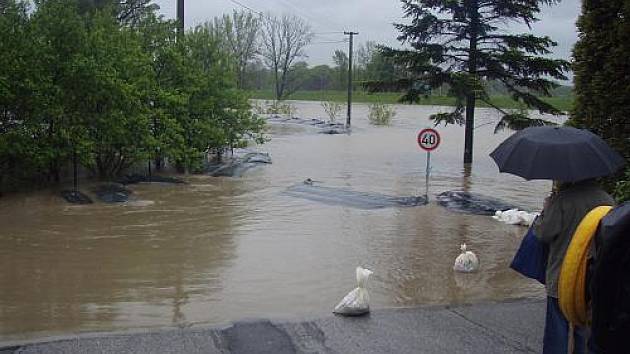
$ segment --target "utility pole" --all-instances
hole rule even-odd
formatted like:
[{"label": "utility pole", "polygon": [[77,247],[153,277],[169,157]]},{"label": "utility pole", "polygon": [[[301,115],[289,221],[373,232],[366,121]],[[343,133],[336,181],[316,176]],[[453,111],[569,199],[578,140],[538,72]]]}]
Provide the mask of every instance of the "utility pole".
[{"label": "utility pole", "polygon": [[348,94],[347,113],[346,128],[350,128],[351,124],[351,117],[352,97],[353,81],[352,76],[353,68],[352,70],[353,56],[353,36],[360,34],[357,32],[345,32],[344,30],[344,35],[349,35],[349,51],[348,55],[349,59],[348,70]]},{"label": "utility pole", "polygon": [[178,35],[181,36],[184,34],[184,0],[177,0],[177,10],[178,30]]}]

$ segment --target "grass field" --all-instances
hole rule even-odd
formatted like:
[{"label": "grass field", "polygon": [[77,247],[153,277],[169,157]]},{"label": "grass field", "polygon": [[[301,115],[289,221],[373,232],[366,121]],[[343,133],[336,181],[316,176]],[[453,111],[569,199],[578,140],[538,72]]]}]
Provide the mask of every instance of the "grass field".
[{"label": "grass field", "polygon": [[[298,91],[290,96],[288,99],[293,100],[318,101],[334,101],[345,102],[347,99],[347,92],[343,91]],[[355,91],[353,94],[353,102],[368,103],[378,102],[387,103],[397,103],[401,95],[397,93],[384,93],[370,94],[363,91]],[[543,99],[563,111],[567,111],[571,109],[573,102],[573,96],[557,96]],[[421,99],[419,105],[431,105],[454,106],[454,100],[452,97],[442,96],[432,96]],[[506,109],[515,109],[519,107],[509,96],[493,96],[492,99],[493,104]],[[273,92],[269,90],[263,91],[250,91],[251,98],[258,99],[273,100],[274,96]],[[485,103],[478,101],[477,103],[479,107],[488,107]]]}]

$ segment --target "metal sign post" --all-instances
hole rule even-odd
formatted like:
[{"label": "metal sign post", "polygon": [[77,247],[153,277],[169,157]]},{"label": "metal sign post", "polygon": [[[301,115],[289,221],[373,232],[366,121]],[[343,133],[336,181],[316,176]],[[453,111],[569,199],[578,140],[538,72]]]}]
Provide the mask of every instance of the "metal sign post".
[{"label": "metal sign post", "polygon": [[430,164],[431,152],[429,151],[427,151],[427,155],[426,162],[427,160],[426,169],[426,173],[425,180],[426,184],[425,189],[425,197],[428,203],[429,199],[429,183],[431,167]]},{"label": "metal sign post", "polygon": [[427,152],[426,165],[425,197],[428,203],[429,197],[429,184],[431,168],[431,151],[435,150],[439,145],[441,141],[440,134],[434,129],[428,128],[422,130],[418,133],[417,140],[420,147]]}]

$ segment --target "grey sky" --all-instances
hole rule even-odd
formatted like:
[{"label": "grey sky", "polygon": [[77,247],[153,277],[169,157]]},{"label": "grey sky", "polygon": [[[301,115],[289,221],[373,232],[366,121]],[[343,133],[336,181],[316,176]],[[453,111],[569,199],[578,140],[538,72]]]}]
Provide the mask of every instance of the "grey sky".
[{"label": "grey sky", "polygon": [[[397,0],[236,0],[258,12],[289,13],[297,15],[308,21],[316,33],[321,33],[335,31],[352,30],[360,33],[356,39],[358,43],[370,40],[394,46],[398,44],[396,40],[397,33],[391,24],[403,21],[401,3]],[[554,57],[570,59],[571,50],[577,38],[575,23],[580,11],[580,0],[563,0],[560,4],[552,7],[544,7],[540,16],[541,20],[533,25],[532,32],[538,35],[548,35],[558,43],[558,47],[554,48]],[[191,27],[212,19],[213,17],[242,8],[229,0],[186,0],[185,27]],[[343,34],[318,34],[307,51],[308,55],[306,61],[312,64],[326,64],[331,62],[332,53],[337,49],[347,49],[347,43],[324,44],[319,42],[339,41],[344,39]],[[162,12],[166,17],[175,17],[176,0],[155,0],[161,6]],[[526,26],[510,25],[509,32],[523,32],[528,30]]]}]

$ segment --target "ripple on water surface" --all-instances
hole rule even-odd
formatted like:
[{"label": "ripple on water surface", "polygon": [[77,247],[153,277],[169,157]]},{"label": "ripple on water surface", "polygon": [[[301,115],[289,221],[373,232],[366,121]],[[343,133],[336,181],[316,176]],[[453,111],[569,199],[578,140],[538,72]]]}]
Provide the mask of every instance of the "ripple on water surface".
[{"label": "ripple on water surface", "polygon": [[[544,295],[541,287],[513,272],[507,267],[525,229],[498,223],[486,216],[475,216],[451,212],[435,204],[435,194],[450,190],[461,190],[496,197],[533,210],[538,208],[550,185],[500,174],[487,155],[508,133],[494,135],[492,125],[479,127],[476,131],[475,163],[471,169],[462,168],[463,128],[451,126],[441,129],[442,145],[432,156],[431,204],[421,207],[366,210],[340,205],[325,204],[286,195],[287,188],[308,178],[333,188],[400,197],[423,195],[425,155],[416,145],[417,130],[431,124],[427,116],[442,109],[438,107],[398,106],[398,114],[391,127],[370,127],[366,121],[367,106],[356,104],[352,135],[321,135],[295,128],[273,128],[281,133],[259,149],[270,153],[274,163],[250,171],[241,178],[190,176],[186,185],[141,184],[132,186],[134,201],[119,205],[95,204],[77,207],[66,205],[50,191],[0,198],[0,342],[80,331],[104,331],[197,323],[216,323],[254,317],[325,314],[355,285],[354,268],[360,264],[375,271],[370,286],[373,308],[459,302]],[[452,266],[463,242],[480,257],[481,271],[472,275],[453,274]],[[298,115],[324,117],[319,103],[297,103]],[[480,121],[491,121],[497,117],[479,109]]]}]

